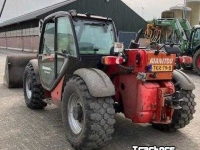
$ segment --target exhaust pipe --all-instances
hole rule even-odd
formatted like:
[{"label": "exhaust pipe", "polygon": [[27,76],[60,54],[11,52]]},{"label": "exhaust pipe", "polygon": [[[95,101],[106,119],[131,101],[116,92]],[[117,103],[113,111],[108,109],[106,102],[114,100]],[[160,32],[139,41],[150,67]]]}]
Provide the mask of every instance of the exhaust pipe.
[{"label": "exhaust pipe", "polygon": [[31,59],[33,59],[37,58],[37,54],[21,54],[19,55],[8,55],[6,59],[5,70],[5,72],[3,81],[5,86],[9,88],[22,88],[23,86],[23,76],[25,68],[25,67]]}]

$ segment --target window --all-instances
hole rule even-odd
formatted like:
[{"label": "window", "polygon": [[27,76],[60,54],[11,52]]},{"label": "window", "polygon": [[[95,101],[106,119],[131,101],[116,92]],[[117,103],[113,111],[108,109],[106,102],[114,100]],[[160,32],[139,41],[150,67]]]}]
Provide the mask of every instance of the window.
[{"label": "window", "polygon": [[55,23],[47,23],[46,26],[44,34],[43,43],[43,54],[54,54],[54,43],[55,27]]},{"label": "window", "polygon": [[196,40],[200,40],[200,29],[197,29],[195,33],[194,38]]},{"label": "window", "polygon": [[75,28],[78,40],[80,54],[110,54],[110,50],[114,45],[115,39],[114,35],[114,31],[113,26],[111,22],[106,22],[100,21],[95,22],[84,20],[79,20],[73,23],[77,26]]},{"label": "window", "polygon": [[73,33],[73,32],[69,18],[65,17],[60,17],[62,18],[58,18],[57,33],[57,46],[58,50],[56,51],[68,54],[75,57],[77,56],[75,44]]}]

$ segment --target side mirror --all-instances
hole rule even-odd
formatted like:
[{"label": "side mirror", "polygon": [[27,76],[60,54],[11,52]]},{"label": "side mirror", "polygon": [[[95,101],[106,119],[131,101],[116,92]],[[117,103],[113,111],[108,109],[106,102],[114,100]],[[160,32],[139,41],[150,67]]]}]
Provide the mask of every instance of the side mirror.
[{"label": "side mirror", "polygon": [[136,36],[135,40],[132,40],[130,44],[128,49],[134,49],[139,48],[140,44],[139,45],[139,40],[143,32],[143,29],[140,29],[138,32],[137,36]]},{"label": "side mirror", "polygon": [[39,22],[39,33],[40,31],[39,36],[41,34],[44,21],[41,19]]},{"label": "side mirror", "polygon": [[114,45],[114,53],[122,53],[124,50],[124,44],[122,43],[116,42]]}]

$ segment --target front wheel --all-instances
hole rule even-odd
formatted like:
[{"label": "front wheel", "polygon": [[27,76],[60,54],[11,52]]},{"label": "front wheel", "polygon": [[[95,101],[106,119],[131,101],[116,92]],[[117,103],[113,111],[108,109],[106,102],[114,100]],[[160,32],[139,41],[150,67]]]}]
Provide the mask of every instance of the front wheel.
[{"label": "front wheel", "polygon": [[75,148],[84,150],[85,149],[94,149],[102,147],[106,145],[112,139],[112,135],[114,132],[114,125],[116,121],[114,117],[115,111],[113,107],[114,101],[109,97],[96,98],[91,96],[87,87],[84,81],[78,76],[74,76],[66,85],[64,89],[62,103],[62,118],[66,135],[69,141]]},{"label": "front wheel", "polygon": [[33,66],[29,63],[26,67],[25,69],[23,81],[23,86],[25,102],[28,108],[29,107],[31,109],[42,109],[47,106],[47,103],[43,102],[44,94],[43,89],[41,85],[42,84],[37,84],[36,79],[36,77]]},{"label": "front wheel", "polygon": [[200,74],[200,49],[197,51],[196,52],[193,57],[193,66],[195,71],[199,76]]}]

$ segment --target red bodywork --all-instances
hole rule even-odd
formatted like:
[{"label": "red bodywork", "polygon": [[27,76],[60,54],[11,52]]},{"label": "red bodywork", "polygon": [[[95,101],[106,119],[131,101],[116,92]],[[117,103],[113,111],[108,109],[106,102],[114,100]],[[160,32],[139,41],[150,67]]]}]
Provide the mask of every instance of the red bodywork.
[{"label": "red bodywork", "polygon": [[64,77],[63,77],[57,86],[51,93],[51,98],[54,103],[55,104],[59,106],[60,106],[60,104],[62,97],[62,90],[60,90],[64,88],[63,87]]},{"label": "red bodywork", "polygon": [[[125,66],[134,68],[134,70],[128,73],[116,65],[109,66],[106,72],[111,78],[115,86],[116,90],[115,101],[117,102],[121,102],[123,106],[123,112],[125,115],[125,117],[130,119],[136,123],[148,123],[150,122],[166,124],[170,123],[174,110],[168,106],[165,106],[165,96],[171,95],[175,92],[173,83],[171,81],[175,63],[175,58],[176,56],[172,54],[168,56],[165,52],[161,52],[157,55],[154,54],[154,51],[138,50],[128,50],[126,54],[128,62],[123,65]],[[146,73],[146,83],[137,78],[138,73]],[[148,71],[148,66],[152,66],[150,65],[155,65],[155,67],[158,67],[158,71]],[[173,67],[171,68],[166,68],[171,71],[159,71],[159,67],[163,67],[161,66],[168,67]]]},{"label": "red bodywork", "polygon": [[[111,79],[115,87],[116,91],[116,95],[114,96],[115,102],[122,103],[123,108],[123,112],[125,115],[125,117],[130,119],[136,123],[148,123],[152,122],[157,123],[167,124],[171,123],[172,116],[174,111],[170,106],[165,105],[165,96],[171,96],[175,91],[173,83],[171,82],[172,78],[172,74],[174,69],[176,56],[173,54],[169,55],[161,51],[158,55],[155,55],[155,51],[150,51],[139,49],[137,50],[130,50],[125,53],[127,57],[127,62],[123,63],[122,57],[111,56],[107,56],[102,58],[102,63],[106,63],[108,66],[105,72],[106,72]],[[62,92],[60,89],[63,89],[63,85],[64,77],[55,89],[51,93],[51,97],[55,104],[59,105],[61,100]],[[122,67],[121,69],[118,64],[122,64],[122,62],[124,67],[130,68],[134,68],[133,71],[126,72]],[[145,82],[141,79],[137,77],[139,73],[146,73]],[[152,69],[148,70],[149,66]],[[161,68],[165,71],[159,70]],[[158,71],[154,70],[158,68]],[[164,70],[166,69],[169,71]]]},{"label": "red bodywork", "polygon": [[193,58],[189,56],[179,56],[181,57],[177,57],[179,58],[179,62],[180,64],[184,64],[188,65],[192,64],[193,60]]}]

